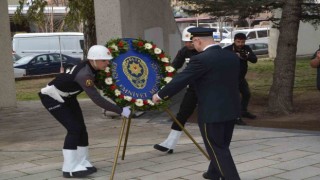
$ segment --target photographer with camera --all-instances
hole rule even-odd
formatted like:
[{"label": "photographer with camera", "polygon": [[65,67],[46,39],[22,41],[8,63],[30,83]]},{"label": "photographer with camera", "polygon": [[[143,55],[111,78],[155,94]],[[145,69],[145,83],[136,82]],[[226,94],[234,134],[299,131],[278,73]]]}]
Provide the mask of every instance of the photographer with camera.
[{"label": "photographer with camera", "polygon": [[[250,47],[247,45],[245,45],[246,37],[246,35],[242,33],[237,33],[234,37],[234,42],[233,44],[223,48],[226,50],[229,50],[234,52],[238,55],[240,62],[240,66],[239,85],[239,89],[241,96],[241,117],[252,119],[256,119],[256,116],[250,113],[247,108],[248,106],[251,95],[249,87],[247,82],[245,78],[248,68],[248,60],[252,63],[256,63],[257,62],[257,58]],[[240,116],[237,120],[236,124],[241,125],[246,125],[246,123],[241,120]]]}]

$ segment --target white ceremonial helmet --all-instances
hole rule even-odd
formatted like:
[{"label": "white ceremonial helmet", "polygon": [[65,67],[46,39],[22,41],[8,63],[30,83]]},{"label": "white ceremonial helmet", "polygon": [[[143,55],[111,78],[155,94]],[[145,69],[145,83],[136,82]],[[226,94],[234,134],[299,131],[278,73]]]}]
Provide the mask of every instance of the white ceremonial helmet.
[{"label": "white ceremonial helmet", "polygon": [[188,32],[188,29],[196,27],[194,26],[189,26],[185,28],[182,33],[182,41],[191,41],[190,37],[191,39],[191,34],[192,33]]},{"label": "white ceremonial helmet", "polygon": [[113,59],[113,58],[110,51],[109,50],[109,49],[104,46],[100,45],[95,45],[93,46],[89,49],[87,59],[92,60],[109,60]]}]

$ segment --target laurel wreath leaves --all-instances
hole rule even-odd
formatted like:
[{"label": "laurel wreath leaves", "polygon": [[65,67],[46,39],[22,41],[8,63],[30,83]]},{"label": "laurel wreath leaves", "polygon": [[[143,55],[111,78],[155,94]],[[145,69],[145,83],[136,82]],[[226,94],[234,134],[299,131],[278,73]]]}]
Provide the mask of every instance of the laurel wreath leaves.
[{"label": "laurel wreath leaves", "polygon": [[[165,109],[168,105],[169,101],[164,101],[159,104],[154,104],[151,99],[136,99],[130,96],[123,94],[118,88],[115,81],[112,77],[112,63],[110,63],[108,67],[103,71],[99,71],[97,77],[97,87],[103,91],[104,95],[110,98],[118,105],[122,107],[129,106],[135,110],[142,111],[160,109]],[[162,77],[161,81],[159,85],[159,90],[168,83],[169,83],[176,72],[174,68],[170,65],[170,56],[166,55],[164,51],[159,48],[152,42],[147,41],[139,38],[132,40],[132,45],[134,50],[140,53],[150,55],[151,59],[157,62],[159,66]],[[109,40],[105,45],[109,50],[114,58],[117,58],[121,54],[126,53],[129,49],[129,44],[123,39],[118,38]]]}]

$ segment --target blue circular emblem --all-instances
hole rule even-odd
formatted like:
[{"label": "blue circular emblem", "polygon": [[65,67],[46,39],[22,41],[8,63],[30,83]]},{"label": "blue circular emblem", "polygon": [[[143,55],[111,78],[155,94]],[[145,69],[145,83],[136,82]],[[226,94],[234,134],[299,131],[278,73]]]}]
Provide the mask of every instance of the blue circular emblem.
[{"label": "blue circular emblem", "polygon": [[98,78],[105,94],[107,96],[114,100],[118,105],[123,106],[129,105],[138,110],[145,110],[154,109],[161,105],[155,105],[152,101],[152,96],[156,93],[166,84],[171,80],[173,75],[175,72],[174,68],[170,66],[170,58],[159,48],[151,42],[139,39],[126,38],[124,39],[113,39],[107,42],[106,46],[110,51],[114,58],[105,71],[99,73]]}]

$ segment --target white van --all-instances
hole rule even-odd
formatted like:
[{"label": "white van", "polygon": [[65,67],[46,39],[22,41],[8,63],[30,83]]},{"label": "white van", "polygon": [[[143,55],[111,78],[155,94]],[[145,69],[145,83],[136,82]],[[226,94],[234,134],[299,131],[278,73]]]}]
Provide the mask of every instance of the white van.
[{"label": "white van", "polygon": [[49,53],[60,53],[68,55],[74,57],[83,59],[83,51],[82,49],[83,45],[84,37],[83,33],[73,32],[57,32],[55,33],[23,33],[14,35],[12,44],[13,52],[21,56],[25,56],[30,54]]},{"label": "white van", "polygon": [[223,47],[229,45],[233,43],[235,34],[240,33],[241,33],[245,34],[247,38],[246,42],[261,42],[268,43],[269,39],[269,28],[255,28],[253,29],[246,29],[236,30],[230,33],[227,38],[223,39],[220,43],[220,46]]}]

